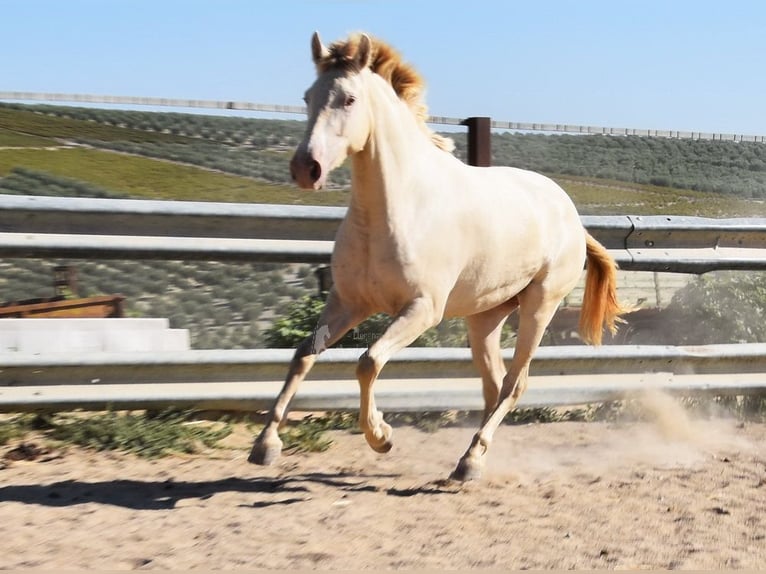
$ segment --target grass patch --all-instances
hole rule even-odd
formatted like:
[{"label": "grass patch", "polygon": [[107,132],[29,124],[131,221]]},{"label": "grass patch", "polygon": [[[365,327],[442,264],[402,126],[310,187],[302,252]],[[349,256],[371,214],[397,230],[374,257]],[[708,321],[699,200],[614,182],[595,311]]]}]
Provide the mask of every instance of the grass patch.
[{"label": "grass patch", "polygon": [[424,432],[431,433],[438,431],[440,429],[455,426],[463,426],[474,421],[477,426],[480,418],[476,413],[472,413],[468,411],[461,411],[453,410],[451,411],[397,412],[386,414],[385,420],[393,426],[412,426]]},{"label": "grass patch", "polygon": [[0,446],[4,445],[13,440],[21,438],[36,428],[36,424],[37,416],[28,414],[15,415],[0,420]]},{"label": "grass patch", "polygon": [[97,450],[117,450],[148,458],[154,458],[171,453],[195,453],[200,451],[202,447],[211,447],[231,433],[231,427],[226,423],[220,429],[206,428],[193,419],[191,412],[176,411],[171,409],[157,413],[120,413],[111,411],[103,414],[85,417],[74,415],[60,415],[53,418],[48,436],[54,440]]},{"label": "grass patch", "polygon": [[84,413],[68,413],[24,415],[9,419],[0,424],[0,443],[4,444],[13,439],[21,439],[31,432],[38,432],[44,439],[67,445],[75,445],[99,451],[118,451],[131,453],[146,458],[155,458],[173,453],[198,453],[204,447],[211,448],[232,432],[231,425],[223,421],[212,426],[194,419],[194,412],[169,409],[161,412],[110,412],[96,414]]},{"label": "grass patch", "polygon": [[736,197],[717,193],[673,188],[642,184],[582,177],[552,175],[551,177],[568,193],[576,205],[581,215],[647,215],[668,214],[686,216],[725,217],[762,217],[764,209],[764,201]]},{"label": "grass patch", "polygon": [[45,147],[58,145],[57,141],[51,138],[42,137],[19,133],[6,129],[0,127],[0,148],[7,147]]},{"label": "grass patch", "polygon": [[[32,414],[13,415],[0,420],[0,445],[23,440],[32,433],[58,445],[75,445],[99,451],[115,451],[131,453],[144,458],[156,458],[176,453],[199,453],[205,448],[214,448],[233,431],[233,423],[225,416],[217,422],[199,419],[194,412],[170,409],[162,412],[131,412]],[[639,398],[586,405],[578,408],[516,408],[505,417],[504,423],[510,425],[565,422],[636,422],[656,419]],[[327,431],[345,430],[358,433],[357,412],[331,412],[320,416],[310,415],[289,425],[280,432],[285,454],[327,451],[334,444]],[[685,411],[698,418],[729,418],[743,422],[766,423],[766,396],[712,396],[708,397],[682,397],[675,399]],[[478,427],[482,413],[463,411],[435,411],[419,413],[386,413],[386,421],[395,426],[412,426],[424,432],[435,432],[443,428],[458,426]]]},{"label": "grass patch", "polygon": [[104,141],[167,142],[183,143],[191,141],[191,138],[169,134],[107,125],[94,122],[62,117],[39,111],[24,110],[0,107],[0,127],[6,130],[49,138],[72,139],[90,138]]},{"label": "grass patch", "polygon": [[357,418],[355,414],[338,412],[319,416],[309,415],[296,424],[286,428],[280,433],[280,437],[283,442],[283,449],[285,453],[317,452],[323,452],[329,449],[333,441],[327,437],[325,433],[330,430],[349,430],[357,428]]},{"label": "grass patch", "polygon": [[519,425],[537,423],[575,422],[589,422],[591,415],[589,407],[568,409],[560,409],[548,407],[541,407],[537,408],[516,408],[505,416],[504,424]]},{"label": "grass patch", "polygon": [[6,176],[15,168],[43,171],[62,177],[82,181],[135,198],[259,203],[312,204],[341,205],[346,203],[347,193],[339,191],[308,193],[298,190],[292,186],[260,182],[253,179],[220,173],[205,169],[146,158],[91,149],[76,148],[55,150],[33,149],[3,150],[0,154],[0,176]]}]

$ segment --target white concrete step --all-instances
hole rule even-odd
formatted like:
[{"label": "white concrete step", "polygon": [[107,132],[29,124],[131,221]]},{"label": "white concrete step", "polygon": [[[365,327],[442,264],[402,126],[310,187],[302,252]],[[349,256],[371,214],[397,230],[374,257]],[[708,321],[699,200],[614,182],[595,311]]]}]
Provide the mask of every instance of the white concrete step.
[{"label": "white concrete step", "polygon": [[185,329],[170,329],[168,320],[164,318],[2,318],[0,322],[0,353],[54,353],[115,352],[181,351],[190,349],[189,331]]}]

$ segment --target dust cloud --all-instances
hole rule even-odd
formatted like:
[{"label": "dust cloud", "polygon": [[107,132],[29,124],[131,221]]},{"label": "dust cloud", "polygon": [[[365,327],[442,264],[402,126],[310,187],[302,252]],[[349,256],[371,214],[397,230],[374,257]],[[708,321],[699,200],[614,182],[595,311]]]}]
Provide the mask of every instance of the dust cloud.
[{"label": "dust cloud", "polygon": [[[596,474],[610,470],[638,466],[660,469],[675,468],[693,468],[701,464],[721,450],[733,448],[741,452],[751,451],[754,447],[736,433],[738,423],[735,419],[708,415],[703,418],[692,416],[676,398],[659,390],[646,390],[636,397],[634,415],[639,421],[590,423],[583,425],[573,424],[570,444],[537,442],[533,447],[524,444],[523,433],[515,432],[513,426],[503,427],[497,433],[488,457],[487,470],[490,475],[512,475],[521,482],[546,480],[573,474],[592,473]],[[558,425],[566,425],[571,423],[551,423]]]}]

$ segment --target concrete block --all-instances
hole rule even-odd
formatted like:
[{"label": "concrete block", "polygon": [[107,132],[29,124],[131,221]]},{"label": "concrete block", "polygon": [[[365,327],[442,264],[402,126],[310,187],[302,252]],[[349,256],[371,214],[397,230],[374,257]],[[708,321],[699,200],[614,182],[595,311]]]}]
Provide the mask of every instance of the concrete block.
[{"label": "concrete block", "polygon": [[18,352],[35,354],[64,353],[173,351],[186,350],[190,348],[188,331],[181,329],[170,329],[168,320],[164,318],[31,318],[25,319],[7,318],[0,320],[0,353]]}]

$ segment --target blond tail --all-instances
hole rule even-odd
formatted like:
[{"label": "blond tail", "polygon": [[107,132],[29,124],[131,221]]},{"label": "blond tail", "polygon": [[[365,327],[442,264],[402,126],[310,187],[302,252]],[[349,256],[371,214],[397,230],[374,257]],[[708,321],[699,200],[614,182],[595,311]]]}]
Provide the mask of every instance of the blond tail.
[{"label": "blond tail", "polygon": [[616,322],[622,322],[619,316],[627,311],[617,302],[616,285],[616,273],[617,265],[606,249],[586,231],[586,252],[587,256],[586,271],[586,281],[579,323],[579,332],[582,339],[588,344],[601,345],[603,328],[607,327],[613,335],[617,329]]}]

